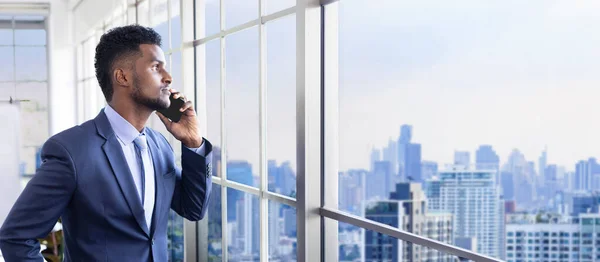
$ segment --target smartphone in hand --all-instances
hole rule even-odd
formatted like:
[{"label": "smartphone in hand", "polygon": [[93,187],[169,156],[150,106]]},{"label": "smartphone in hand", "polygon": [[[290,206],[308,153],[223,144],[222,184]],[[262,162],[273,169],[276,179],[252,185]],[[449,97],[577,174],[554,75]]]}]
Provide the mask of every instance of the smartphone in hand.
[{"label": "smartphone in hand", "polygon": [[185,100],[181,97],[176,99],[174,98],[174,94],[170,94],[170,104],[169,108],[165,109],[157,110],[159,112],[169,119],[174,122],[178,122],[180,120],[183,113],[180,110],[183,106],[185,104]]}]

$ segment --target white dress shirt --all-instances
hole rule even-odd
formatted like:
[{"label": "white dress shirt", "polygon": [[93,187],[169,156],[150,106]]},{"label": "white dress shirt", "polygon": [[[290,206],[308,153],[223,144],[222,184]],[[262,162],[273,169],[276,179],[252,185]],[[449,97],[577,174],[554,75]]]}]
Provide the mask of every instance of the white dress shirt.
[{"label": "white dress shirt", "polygon": [[[110,106],[106,106],[104,110],[113,130],[121,145],[125,158],[130,170],[141,202],[142,198],[142,180],[141,175],[142,173],[141,166],[137,159],[136,148],[134,141],[138,136],[144,136],[147,144],[149,137],[145,135],[146,130],[145,128],[140,132],[132,125],[120,115]],[[142,160],[144,164],[145,182],[145,190],[143,207],[148,228],[150,228],[155,201],[155,178],[153,164],[150,150],[149,149],[142,152]],[[201,155],[205,154],[204,144],[198,148],[191,148],[189,149]]]}]

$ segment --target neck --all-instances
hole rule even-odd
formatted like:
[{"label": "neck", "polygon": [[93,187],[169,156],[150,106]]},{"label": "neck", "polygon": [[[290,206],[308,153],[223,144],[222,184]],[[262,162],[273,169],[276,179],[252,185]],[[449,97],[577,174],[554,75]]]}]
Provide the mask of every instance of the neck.
[{"label": "neck", "polygon": [[109,104],[118,114],[126,120],[132,125],[140,132],[142,131],[146,123],[153,111],[146,107],[137,104],[132,102],[133,101],[127,102],[118,101],[113,100]]}]

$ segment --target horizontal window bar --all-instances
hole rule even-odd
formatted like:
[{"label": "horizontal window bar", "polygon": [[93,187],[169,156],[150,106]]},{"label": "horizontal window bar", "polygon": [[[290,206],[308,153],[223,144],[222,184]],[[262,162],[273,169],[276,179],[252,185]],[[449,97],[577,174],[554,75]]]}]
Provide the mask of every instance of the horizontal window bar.
[{"label": "horizontal window bar", "polygon": [[479,254],[454,246],[434,240],[426,238],[380,223],[340,211],[324,207],[320,209],[321,216],[322,216],[342,222],[391,236],[398,239],[440,251],[460,257],[480,262],[503,262],[500,260]]},{"label": "horizontal window bar", "polygon": [[223,187],[227,187],[231,188],[251,194],[255,195],[256,196],[260,196],[260,189],[246,185],[228,180],[224,180],[219,177],[212,176],[212,180],[213,182],[222,186]]},{"label": "horizontal window bar", "polygon": [[229,29],[225,30],[213,35],[200,39],[195,40],[190,43],[190,42],[184,44],[184,47],[197,46],[204,44],[212,40],[220,38],[258,25],[260,23],[264,24],[270,21],[290,15],[296,13],[296,7],[292,7],[266,16],[262,16],[260,19],[256,19]]}]

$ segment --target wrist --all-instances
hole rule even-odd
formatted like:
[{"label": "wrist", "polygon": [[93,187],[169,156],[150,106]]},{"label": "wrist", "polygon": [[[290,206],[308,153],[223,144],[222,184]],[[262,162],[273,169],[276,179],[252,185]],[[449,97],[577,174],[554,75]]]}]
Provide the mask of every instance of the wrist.
[{"label": "wrist", "polygon": [[189,148],[199,148],[202,144],[203,143],[203,139],[201,138],[197,138],[199,139],[193,139],[182,141],[183,145]]}]

